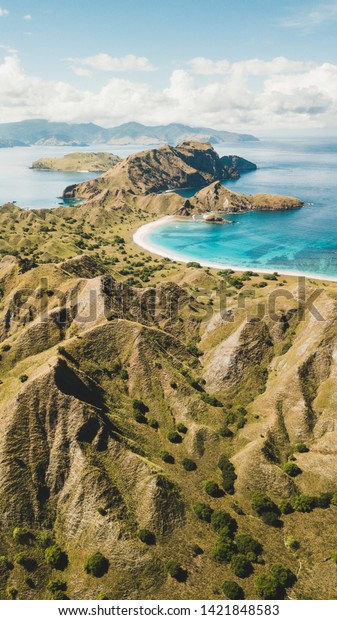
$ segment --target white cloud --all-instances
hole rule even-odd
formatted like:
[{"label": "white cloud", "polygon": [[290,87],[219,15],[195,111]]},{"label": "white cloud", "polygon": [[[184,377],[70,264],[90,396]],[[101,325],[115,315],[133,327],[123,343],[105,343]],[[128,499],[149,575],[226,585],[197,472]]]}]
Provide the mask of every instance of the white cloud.
[{"label": "white cloud", "polygon": [[33,20],[32,19],[32,18],[31,14],[28,14],[24,15],[23,19],[27,21]]},{"label": "white cloud", "polygon": [[[276,58],[269,62],[253,59],[238,63],[229,64],[227,73],[219,76],[199,77],[186,70],[178,69],[173,72],[165,89],[154,89],[147,84],[115,77],[109,78],[103,87],[97,93],[91,89],[77,88],[64,81],[49,81],[24,73],[17,56],[8,55],[0,66],[0,122],[16,121],[31,118],[46,118],[51,121],[84,122],[92,121],[105,126],[111,126],[132,120],[148,124],[165,124],[171,122],[179,122],[197,126],[209,126],[220,129],[229,129],[254,133],[295,131],[315,128],[337,133],[337,64],[302,63],[284,58]],[[85,71],[87,67],[79,67]]]},{"label": "white cloud", "polygon": [[3,17],[8,15],[9,13],[8,9],[4,8],[0,8],[0,17]]},{"label": "white cloud", "polygon": [[71,62],[71,68],[73,69],[79,66],[88,67],[102,71],[116,72],[135,71],[155,71],[156,69],[149,61],[146,57],[141,57],[131,54],[120,57],[113,57],[108,54],[101,53],[96,55],[82,58],[71,58],[67,59]]},{"label": "white cloud", "polygon": [[227,73],[230,66],[230,64],[226,59],[215,61],[202,57],[195,57],[186,63],[190,66],[192,72],[195,74],[204,75],[223,74]]},{"label": "white cloud", "polygon": [[315,5],[314,9],[307,12],[301,11],[297,13],[291,18],[282,21],[281,24],[283,27],[295,29],[299,30],[305,33],[309,33],[321,25],[328,22],[337,20],[337,2],[333,2]]}]

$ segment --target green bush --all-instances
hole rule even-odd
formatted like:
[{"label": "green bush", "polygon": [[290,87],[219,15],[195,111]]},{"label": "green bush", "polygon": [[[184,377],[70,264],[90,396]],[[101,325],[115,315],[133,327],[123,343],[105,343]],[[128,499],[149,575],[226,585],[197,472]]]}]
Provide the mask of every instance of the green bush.
[{"label": "green bush", "polygon": [[255,583],[256,590],[260,598],[264,600],[279,600],[283,598],[282,591],[278,582],[276,578],[272,575],[265,574],[261,574],[256,578]]},{"label": "green bush", "polygon": [[54,543],[53,534],[49,531],[43,531],[43,530],[38,533],[37,537],[37,541],[39,545],[43,548],[46,548],[50,546]]},{"label": "green bush", "polygon": [[241,534],[237,534],[235,538],[235,542],[240,553],[245,555],[252,552],[255,556],[259,556],[263,550],[262,545],[257,541],[249,534],[245,533]]},{"label": "green bush", "polygon": [[229,564],[233,556],[236,552],[236,547],[231,539],[227,537],[227,539],[220,540],[216,542],[211,551],[211,557],[215,562],[223,564]]},{"label": "green bush", "polygon": [[336,506],[337,506],[337,492],[335,492],[332,496],[331,501],[331,505]]},{"label": "green bush", "polygon": [[303,443],[299,443],[295,445],[295,449],[297,452],[304,453],[309,452],[309,448]]},{"label": "green bush", "polygon": [[221,490],[219,486],[215,481],[211,480],[210,481],[206,481],[204,485],[204,489],[207,494],[212,497],[217,497],[221,496]]},{"label": "green bush", "polygon": [[287,500],[282,500],[279,505],[279,507],[281,514],[290,514],[295,511],[294,510],[292,504]]},{"label": "green bush", "polygon": [[322,508],[324,509],[329,508],[332,500],[333,495],[330,493],[322,493],[317,497],[315,499],[315,504],[317,508]]},{"label": "green bush", "polygon": [[47,563],[52,567],[56,569],[63,570],[65,569],[68,563],[68,559],[66,553],[62,551],[60,547],[56,545],[51,545],[45,549],[45,559]]},{"label": "green bush", "polygon": [[201,399],[206,403],[212,406],[217,407],[221,407],[223,406],[222,402],[221,402],[215,397],[206,393],[204,393],[203,395],[202,393]]},{"label": "green bush", "polygon": [[244,578],[248,577],[252,573],[253,569],[251,562],[242,554],[234,555],[231,561],[231,568],[237,577]]},{"label": "green bush", "polygon": [[288,475],[291,477],[295,477],[302,473],[302,471],[295,463],[289,462],[283,466],[283,471]]},{"label": "green bush", "polygon": [[299,550],[300,544],[292,535],[290,535],[285,538],[285,545],[291,549],[293,551]]},{"label": "green bush", "polygon": [[134,411],[133,416],[136,422],[140,423],[141,424],[147,424],[147,420],[146,416],[141,413],[138,411]]},{"label": "green bush", "polygon": [[280,511],[278,507],[273,500],[266,495],[262,493],[258,492],[253,495],[252,502],[252,507],[267,525],[277,526],[280,522],[279,521]]},{"label": "green bush", "polygon": [[12,564],[11,563],[6,557],[7,556],[0,556],[0,576],[2,576],[4,575],[13,568]]},{"label": "green bush", "polygon": [[187,576],[187,572],[181,567],[179,563],[174,560],[169,560],[166,564],[166,569],[170,576],[178,581],[185,581]]},{"label": "green bush", "polygon": [[63,592],[67,590],[67,585],[65,581],[59,580],[52,580],[48,582],[47,586],[47,590],[52,593],[59,592]]},{"label": "green bush", "polygon": [[138,531],[138,537],[140,541],[146,544],[151,545],[155,544],[155,535],[149,530],[145,528],[144,528]]},{"label": "green bush", "polygon": [[32,540],[33,536],[32,532],[26,527],[15,527],[13,531],[13,539],[18,543],[24,545],[22,544],[27,544]]},{"label": "green bush", "polygon": [[188,430],[188,429],[182,422],[176,424],[176,430],[180,433],[186,434]]},{"label": "green bush", "polygon": [[211,524],[213,528],[216,532],[220,532],[221,530],[225,530],[227,529],[230,534],[234,534],[237,529],[237,524],[234,518],[228,513],[222,510],[215,510],[211,516]]},{"label": "green bush", "polygon": [[276,563],[271,567],[270,574],[277,579],[278,583],[284,588],[290,587],[296,582],[296,577],[292,571],[279,563]]},{"label": "green bush", "polygon": [[307,496],[303,494],[300,494],[295,497],[292,502],[292,505],[295,511],[302,512],[310,512],[314,509],[315,505],[315,498],[310,496]]},{"label": "green bush", "polygon": [[175,460],[173,456],[168,452],[164,450],[163,449],[160,453],[160,457],[165,463],[174,464]]},{"label": "green bush", "polygon": [[229,428],[227,424],[225,424],[220,428],[219,433],[222,437],[228,438],[233,436],[233,433]]},{"label": "green bush", "polygon": [[224,462],[224,456],[221,460],[222,468],[221,466],[222,478],[222,486],[225,491],[229,494],[234,494],[234,484],[237,477],[233,464],[227,459],[227,462]]},{"label": "green bush", "polygon": [[109,561],[101,552],[97,552],[89,557],[86,562],[84,568],[85,572],[95,577],[101,577],[106,574],[109,568]]},{"label": "green bush", "polygon": [[37,565],[37,563],[35,559],[29,556],[24,552],[21,552],[15,556],[15,562],[20,565],[28,571],[32,571],[36,569]]},{"label": "green bush", "polygon": [[236,582],[228,580],[228,581],[223,582],[222,589],[226,597],[230,600],[244,600],[244,592],[241,586],[239,586]]},{"label": "green bush", "polygon": [[136,399],[134,399],[132,405],[133,403],[133,409],[141,414],[145,415],[149,410],[148,406],[144,404],[144,402],[140,400]]},{"label": "green bush", "polygon": [[183,459],[182,464],[185,470],[188,471],[194,471],[198,468],[197,467],[196,463],[192,460],[188,458],[184,458],[186,459]]},{"label": "green bush", "polygon": [[193,544],[195,545],[192,545],[192,553],[193,557],[195,557],[204,553],[203,549],[197,544]]},{"label": "green bush", "polygon": [[6,589],[6,595],[9,600],[15,600],[18,594],[18,590],[14,587],[12,586],[8,586]]},{"label": "green bush", "polygon": [[195,514],[200,520],[210,523],[213,511],[213,510],[209,505],[204,503],[198,502],[199,503],[195,504],[193,509]]},{"label": "green bush", "polygon": [[167,438],[171,443],[178,444],[182,442],[182,438],[177,431],[171,431],[167,434]]},{"label": "green bush", "polygon": [[28,375],[24,374],[21,374],[19,377],[20,382],[24,383],[25,382],[28,380]]},{"label": "green bush", "polygon": [[159,424],[157,420],[153,418],[149,418],[148,421],[148,425],[152,428],[156,430],[159,428]]}]

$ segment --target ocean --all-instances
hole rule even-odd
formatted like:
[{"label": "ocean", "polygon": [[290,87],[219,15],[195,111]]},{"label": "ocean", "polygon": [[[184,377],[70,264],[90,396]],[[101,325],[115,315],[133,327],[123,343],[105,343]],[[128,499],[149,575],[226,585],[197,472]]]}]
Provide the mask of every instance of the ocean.
[{"label": "ocean", "polygon": [[337,277],[337,139],[279,139],[242,144],[228,148],[221,145],[215,147],[219,154],[236,154],[252,161],[258,165],[257,171],[248,173],[237,180],[223,182],[229,189],[247,194],[262,193],[275,193],[298,197],[306,203],[303,208],[291,211],[261,212],[225,216],[237,224],[233,226],[222,226],[190,221],[169,221],[150,231],[146,239],[163,253],[167,252],[184,260],[248,269],[312,274],[322,276]]}]

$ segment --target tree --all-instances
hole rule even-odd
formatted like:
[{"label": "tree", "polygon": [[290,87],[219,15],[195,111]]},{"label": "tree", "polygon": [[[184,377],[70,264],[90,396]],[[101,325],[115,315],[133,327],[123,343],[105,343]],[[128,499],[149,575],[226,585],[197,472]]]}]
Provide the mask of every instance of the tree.
[{"label": "tree", "polygon": [[255,586],[258,594],[261,599],[268,600],[272,600],[283,599],[283,594],[278,582],[276,578],[272,575],[265,574],[261,574],[256,578],[255,582]]},{"label": "tree", "polygon": [[177,444],[182,442],[182,438],[177,431],[170,431],[167,435],[167,439],[172,443],[173,443]]},{"label": "tree", "polygon": [[217,497],[221,496],[221,490],[219,486],[215,481],[211,480],[206,482],[205,481],[204,488],[205,492],[212,497]]},{"label": "tree", "polygon": [[234,518],[228,513],[222,510],[216,510],[212,513],[211,520],[211,524],[213,528],[216,532],[220,532],[222,530],[227,529],[230,534],[233,534],[237,529],[237,524]]},{"label": "tree", "polygon": [[310,496],[307,496],[303,494],[301,494],[296,496],[293,500],[292,504],[295,511],[302,512],[311,512],[315,506],[315,498]]},{"label": "tree", "polygon": [[109,567],[109,561],[101,552],[97,552],[89,557],[86,562],[84,568],[87,573],[93,576],[98,577],[102,577],[108,571]]},{"label": "tree", "polygon": [[185,470],[188,471],[194,471],[197,469],[197,465],[196,464],[192,459],[186,458],[184,460],[183,458],[182,464]]},{"label": "tree", "polygon": [[212,516],[213,510],[208,504],[200,502],[198,502],[194,507],[194,512],[199,519],[206,522],[211,522],[211,518]]},{"label": "tree", "polygon": [[251,562],[242,554],[234,555],[231,561],[231,568],[236,576],[242,578],[246,578],[252,573],[253,569]]},{"label": "tree", "polygon": [[167,572],[168,572],[170,576],[176,580],[181,582],[186,580],[187,576],[187,571],[183,569],[179,563],[174,560],[169,560],[166,565]]},{"label": "tree", "polygon": [[228,580],[223,583],[222,588],[225,595],[229,600],[244,600],[244,592],[243,590],[236,582]]},{"label": "tree", "polygon": [[250,535],[246,533],[241,534],[237,534],[235,538],[235,542],[240,553],[245,555],[248,553],[252,553],[256,556],[259,556],[262,552],[263,549],[261,544],[257,541]]},{"label": "tree", "polygon": [[45,549],[45,559],[47,563],[53,568],[60,570],[64,570],[68,564],[68,559],[66,553],[62,551],[60,547],[56,545],[51,545]]},{"label": "tree", "polygon": [[216,542],[211,551],[211,557],[215,562],[224,564],[228,564],[231,560],[236,551],[236,547],[231,539],[226,539],[220,540]]},{"label": "tree", "polygon": [[283,467],[283,471],[288,475],[291,477],[295,477],[302,473],[302,471],[298,466],[298,465],[292,462],[288,462],[290,463],[286,463]]},{"label": "tree", "polygon": [[285,588],[290,587],[295,583],[296,577],[292,571],[286,567],[279,563],[275,563],[271,568],[270,573],[273,577],[275,577],[280,585]]},{"label": "tree", "polygon": [[252,507],[267,525],[278,526],[280,523],[279,519],[280,511],[278,507],[269,496],[259,492],[253,495],[252,502]]},{"label": "tree", "polygon": [[177,431],[180,433],[186,434],[188,430],[188,429],[184,424],[180,422],[181,423],[177,423],[176,426]]},{"label": "tree", "polygon": [[173,456],[168,452],[164,450],[163,449],[160,453],[160,456],[161,458],[165,463],[174,464],[175,460]]},{"label": "tree", "polygon": [[146,544],[151,545],[155,544],[155,535],[149,530],[145,528],[144,528],[138,531],[138,537],[140,541]]}]

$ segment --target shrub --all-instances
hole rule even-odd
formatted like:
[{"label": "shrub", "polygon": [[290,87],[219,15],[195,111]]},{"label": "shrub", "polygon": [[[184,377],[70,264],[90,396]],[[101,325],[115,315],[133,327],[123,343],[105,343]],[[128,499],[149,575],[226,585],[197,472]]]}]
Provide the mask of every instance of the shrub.
[{"label": "shrub", "polygon": [[12,569],[12,565],[6,557],[7,556],[0,556],[0,576],[3,576],[7,572]]},{"label": "shrub", "polygon": [[200,555],[204,553],[202,548],[197,544],[193,544],[195,545],[192,545],[192,554],[194,557]]},{"label": "shrub", "polygon": [[236,548],[233,542],[230,538],[220,540],[216,542],[211,551],[211,557],[215,562],[224,564],[228,564],[231,560],[236,551]]},{"label": "shrub", "polygon": [[47,590],[52,593],[59,592],[63,592],[67,590],[67,585],[65,581],[59,580],[52,580],[48,582],[47,586]]},{"label": "shrub", "polygon": [[280,502],[279,507],[281,514],[291,514],[294,510],[292,505],[288,500],[284,500]]},{"label": "shrub", "polygon": [[122,379],[123,380],[128,380],[129,378],[128,371],[127,373],[126,369],[122,368],[120,372],[120,376]]},{"label": "shrub", "polygon": [[234,436],[233,435],[233,433],[229,428],[227,424],[225,424],[220,428],[219,433],[221,436],[226,438]]},{"label": "shrub", "polygon": [[227,529],[230,534],[233,534],[237,529],[237,524],[235,520],[231,515],[227,513],[222,510],[215,510],[211,516],[211,524],[213,528],[216,532],[220,532],[222,530]]},{"label": "shrub", "polygon": [[177,423],[176,426],[177,431],[180,433],[186,434],[188,430],[186,426],[183,423],[179,422],[181,423]]},{"label": "shrub", "polygon": [[303,494],[300,494],[295,497],[292,502],[292,505],[295,511],[302,512],[310,512],[314,509],[315,505],[315,498],[310,496],[307,496]]},{"label": "shrub", "polygon": [[222,465],[221,469],[222,473],[222,486],[225,491],[229,494],[234,494],[234,483],[237,478],[233,464],[228,460],[225,464],[222,458]]},{"label": "shrub", "polygon": [[309,452],[309,448],[303,443],[299,443],[295,445],[295,449],[297,452],[304,453]]},{"label": "shrub", "polygon": [[7,344],[6,344],[1,347],[1,348],[3,352],[7,352],[11,349],[11,345]]},{"label": "shrub", "polygon": [[13,600],[15,600],[18,594],[18,592],[16,588],[12,586],[8,586],[6,589],[6,594],[8,599]]},{"label": "shrub", "polygon": [[148,425],[152,428],[156,430],[157,429],[159,428],[159,424],[158,421],[152,418],[151,417],[148,421]]},{"label": "shrub", "polygon": [[228,580],[223,583],[222,588],[223,591],[226,597],[230,600],[244,600],[244,592],[241,586],[239,586],[236,582]]},{"label": "shrub", "polygon": [[136,411],[144,415],[149,411],[149,408],[143,402],[143,401],[136,399],[134,399],[132,405],[133,403],[133,407],[134,411]]},{"label": "shrub", "polygon": [[28,571],[32,571],[33,570],[37,567],[37,563],[35,559],[29,556],[26,553],[22,552],[15,556],[15,559],[16,563],[20,565]]},{"label": "shrub", "polygon": [[172,443],[177,444],[182,442],[182,438],[177,431],[170,431],[167,435],[167,439]]},{"label": "shrub", "polygon": [[19,378],[20,382],[24,383],[25,382],[28,380],[28,375],[24,374],[20,375]]},{"label": "shrub", "polygon": [[13,538],[17,543],[22,544],[28,544],[31,540],[33,537],[32,532],[26,527],[15,527],[13,531]]},{"label": "shrub", "polygon": [[246,578],[252,573],[253,569],[251,562],[242,554],[237,554],[232,558],[231,563],[231,568],[236,576],[242,578]]},{"label": "shrub", "polygon": [[201,399],[206,403],[212,406],[217,407],[222,407],[223,405],[217,398],[213,396],[206,393],[204,393],[203,395],[202,393]]},{"label": "shrub", "polygon": [[281,586],[285,588],[290,587],[294,584],[296,580],[296,576],[292,572],[291,570],[285,567],[279,563],[275,563],[271,568],[270,573],[278,582]]},{"label": "shrub", "polygon": [[179,563],[174,560],[169,560],[166,564],[166,569],[170,576],[178,581],[185,581],[187,576],[187,572],[181,567]]},{"label": "shrub", "polygon": [[288,475],[292,477],[295,477],[299,475],[302,471],[295,463],[289,462],[283,466],[283,471]]},{"label": "shrub", "polygon": [[60,547],[56,545],[51,545],[45,549],[45,559],[47,563],[54,568],[62,570],[66,567],[68,563],[68,559],[66,553],[62,551]]},{"label": "shrub", "polygon": [[170,383],[170,387],[173,389],[177,389],[177,387],[178,387],[176,382],[173,381]]},{"label": "shrub", "polygon": [[281,588],[276,578],[272,575],[265,574],[261,574],[256,578],[255,582],[255,586],[258,594],[261,599],[268,600],[283,599]]},{"label": "shrub", "polygon": [[193,507],[194,512],[198,519],[199,519],[206,522],[211,522],[211,518],[212,516],[213,510],[208,504],[199,502]]},{"label": "shrub", "polygon": [[42,530],[38,533],[37,537],[37,541],[39,545],[43,548],[46,548],[52,545],[54,542],[53,536],[51,532]]},{"label": "shrub", "polygon": [[143,414],[138,411],[134,411],[133,418],[134,416],[135,421],[141,424],[146,424],[147,422],[147,418]]},{"label": "shrub", "polygon": [[155,535],[149,530],[145,528],[144,528],[138,531],[138,537],[140,541],[146,544],[151,545],[155,544]]},{"label": "shrub", "polygon": [[330,507],[330,505],[332,498],[333,497],[331,493],[323,493],[319,496],[315,498],[315,503],[316,507],[325,509]]},{"label": "shrub", "polygon": [[164,450],[163,449],[160,453],[160,456],[161,458],[165,463],[174,464],[175,460],[173,456],[168,452]]},{"label": "shrub", "polygon": [[204,488],[205,492],[210,496],[213,497],[217,497],[221,496],[221,490],[219,486],[215,481],[211,480],[206,482],[205,481]]},{"label": "shrub", "polygon": [[241,554],[245,554],[252,553],[256,556],[259,556],[262,552],[263,549],[261,544],[257,541],[249,534],[244,533],[236,535],[235,540],[238,550]]},{"label": "shrub", "polygon": [[300,543],[292,536],[290,535],[286,537],[285,541],[285,545],[294,551],[298,550],[300,546]]},{"label": "shrub", "polygon": [[279,520],[280,511],[278,507],[273,500],[266,495],[262,493],[254,493],[252,501],[252,507],[267,525],[271,525],[276,526],[280,523]]},{"label": "shrub", "polygon": [[89,557],[86,562],[84,568],[85,572],[95,577],[101,577],[108,572],[109,565],[109,561],[101,552],[97,552]]},{"label": "shrub", "polygon": [[186,459],[183,459],[182,464],[185,470],[188,471],[194,471],[198,468],[197,467],[196,463],[192,460],[188,458],[184,458]]},{"label": "shrub", "polygon": [[332,496],[331,501],[331,505],[336,506],[337,506],[337,492],[335,492]]}]

